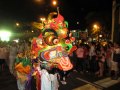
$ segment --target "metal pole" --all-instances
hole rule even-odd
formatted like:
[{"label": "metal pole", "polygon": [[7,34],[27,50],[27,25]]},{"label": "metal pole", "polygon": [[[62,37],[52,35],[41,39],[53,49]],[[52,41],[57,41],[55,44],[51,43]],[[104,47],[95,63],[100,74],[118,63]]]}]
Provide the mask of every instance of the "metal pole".
[{"label": "metal pole", "polygon": [[111,38],[112,43],[114,39],[114,33],[115,21],[115,16],[116,4],[116,0],[113,0],[112,7],[112,25]]},{"label": "metal pole", "polygon": [[119,26],[120,24],[120,6],[119,8]]}]

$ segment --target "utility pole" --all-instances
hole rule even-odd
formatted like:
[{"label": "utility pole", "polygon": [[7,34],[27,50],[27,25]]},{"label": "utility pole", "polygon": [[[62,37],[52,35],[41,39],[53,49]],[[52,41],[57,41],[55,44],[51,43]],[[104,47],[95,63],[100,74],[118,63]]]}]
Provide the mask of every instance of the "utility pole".
[{"label": "utility pole", "polygon": [[116,0],[113,0],[112,5],[112,25],[111,38],[112,43],[114,40],[114,35],[115,23],[115,17],[116,5]]},{"label": "utility pole", "polygon": [[119,30],[120,28],[120,6],[119,8]]}]

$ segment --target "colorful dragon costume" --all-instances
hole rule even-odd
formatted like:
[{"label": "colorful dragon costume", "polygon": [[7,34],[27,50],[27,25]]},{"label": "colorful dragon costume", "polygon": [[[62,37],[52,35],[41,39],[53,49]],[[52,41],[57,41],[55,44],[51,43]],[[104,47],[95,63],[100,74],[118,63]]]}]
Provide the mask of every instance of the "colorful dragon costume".
[{"label": "colorful dragon costume", "polygon": [[[40,67],[40,63],[47,62],[45,63],[44,64],[44,68],[49,69],[53,69],[51,68],[55,67],[61,70],[66,71],[71,70],[73,67],[72,63],[71,63],[69,58],[68,55],[73,52],[73,51],[77,49],[75,45],[74,47],[72,44],[75,40],[75,38],[71,36],[69,36],[68,24],[66,20],[65,22],[63,16],[58,13],[54,12],[53,12],[48,15],[48,19],[45,21],[41,23],[36,23],[35,21],[32,25],[40,30],[40,34],[39,36],[32,39],[31,44],[31,52],[29,52],[22,54],[22,53],[17,56],[16,60],[15,69],[18,74],[18,79],[19,79],[24,82],[26,81],[30,81],[29,78],[30,80],[29,76],[34,75],[36,78],[36,86],[37,90],[40,90]],[[52,17],[56,15],[58,17],[54,18]],[[34,71],[33,69],[34,67]]]},{"label": "colorful dragon costume", "polygon": [[[49,63],[54,63],[52,64],[56,63],[58,68],[64,71],[67,71],[73,68],[73,66],[70,61],[68,55],[73,52],[76,48],[76,46],[73,46],[72,43],[73,41],[74,43],[75,39],[74,37],[69,37],[69,35],[68,24],[66,20],[65,22],[63,16],[58,13],[58,14],[55,12],[53,12],[48,15],[48,20],[45,21],[40,24],[34,23],[33,25],[41,30],[41,32],[39,36],[40,37],[34,38],[33,37],[32,44],[32,52],[35,56],[36,57],[40,57],[41,60],[46,61]],[[52,17],[54,16],[57,15],[57,17],[55,18]]]}]

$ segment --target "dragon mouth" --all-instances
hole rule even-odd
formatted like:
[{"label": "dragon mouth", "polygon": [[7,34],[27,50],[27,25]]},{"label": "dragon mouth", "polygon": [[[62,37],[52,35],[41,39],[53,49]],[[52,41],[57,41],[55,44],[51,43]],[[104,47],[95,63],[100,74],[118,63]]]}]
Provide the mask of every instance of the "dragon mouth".
[{"label": "dragon mouth", "polygon": [[42,59],[48,61],[46,62],[50,62],[58,65],[57,66],[57,67],[62,70],[65,71],[67,71],[73,68],[73,65],[72,65],[68,56],[68,53],[64,50],[63,50],[61,46],[58,46],[56,47],[45,51],[40,54]]},{"label": "dragon mouth", "polygon": [[40,57],[44,60],[53,62],[51,61],[54,61],[56,58],[57,60],[60,59],[62,57],[68,57],[68,53],[65,51],[63,51],[61,46],[57,46],[57,47],[47,50],[43,52],[41,52]]}]

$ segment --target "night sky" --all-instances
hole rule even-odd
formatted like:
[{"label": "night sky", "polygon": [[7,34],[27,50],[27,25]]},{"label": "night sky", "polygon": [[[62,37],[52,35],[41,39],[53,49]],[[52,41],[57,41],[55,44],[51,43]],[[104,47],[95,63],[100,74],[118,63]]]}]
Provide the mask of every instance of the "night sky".
[{"label": "night sky", "polygon": [[[112,4],[112,0],[58,0],[58,5],[60,9],[60,15],[61,13],[64,17],[67,22],[68,20],[69,26],[72,29],[80,28],[84,28],[91,19],[95,20],[96,19],[102,22],[107,23],[111,23],[111,18]],[[56,11],[56,7],[51,6],[51,0],[40,0],[43,2],[37,2],[34,0],[0,0],[0,25],[8,23],[15,21],[19,22],[29,22],[38,21],[41,15],[42,16],[47,16],[51,12],[52,12]],[[76,22],[79,22],[79,26],[78,26]],[[104,19],[105,21],[105,22],[103,21]]]}]

